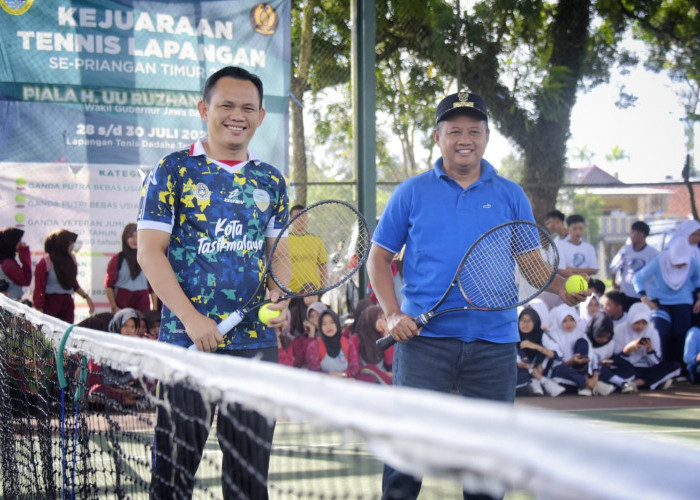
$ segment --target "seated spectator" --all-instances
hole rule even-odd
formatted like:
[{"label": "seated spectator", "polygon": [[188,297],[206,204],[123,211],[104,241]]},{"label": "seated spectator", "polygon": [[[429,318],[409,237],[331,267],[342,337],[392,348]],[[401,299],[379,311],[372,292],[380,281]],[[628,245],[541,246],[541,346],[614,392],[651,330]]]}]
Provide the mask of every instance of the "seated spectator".
[{"label": "seated spectator", "polygon": [[287,328],[276,328],[278,344],[278,364],[291,367],[294,367],[294,355],[292,347],[292,342],[294,339],[289,333]]},{"label": "seated spectator", "polygon": [[534,310],[537,314],[540,320],[541,327],[544,332],[549,331],[549,323],[550,309],[545,302],[537,298],[535,298],[525,305]]},{"label": "seated spectator", "polygon": [[591,295],[587,297],[585,301],[579,304],[579,328],[584,331],[590,322],[592,317],[601,310],[600,296],[594,291]]},{"label": "seated spectator", "polygon": [[343,330],[343,336],[350,337],[357,333],[356,330],[359,318],[361,317],[363,311],[369,307],[375,305],[373,301],[369,299],[363,299],[358,301],[352,313],[352,317],[353,321]]},{"label": "seated spectator", "polygon": [[653,311],[658,309],[660,314],[652,314],[654,325],[661,339],[663,359],[681,364],[683,360],[683,345],[687,331],[691,326],[691,314],[700,312],[700,264],[691,254],[691,247],[680,237],[671,240],[665,249],[648,264],[634,275],[633,281],[635,288],[641,296],[641,301]]},{"label": "seated spectator", "polygon": [[360,357],[361,370],[356,378],[362,381],[387,385],[392,385],[391,366],[394,352],[391,348],[382,352],[375,342],[387,334],[387,326],[385,317],[381,307],[373,305],[364,309],[356,322],[355,335],[350,336],[350,342],[356,344]]},{"label": "seated spectator", "polygon": [[[289,327],[288,327],[290,335],[296,337],[304,334],[304,322],[307,318],[307,310],[310,305],[314,303],[320,302],[320,295],[308,295],[304,297],[296,297],[291,299],[289,309],[290,314]],[[314,285],[310,283],[304,283],[302,286],[302,293],[312,293],[315,289]]]},{"label": "seated spectator", "polygon": [[[144,395],[139,379],[134,378],[130,373],[121,371],[108,366],[102,366],[91,359],[88,364],[88,374],[86,385],[89,390],[89,395],[95,400],[103,400],[108,404],[113,406],[117,403],[122,406],[127,407],[134,406]],[[113,317],[108,324],[107,331],[127,336],[138,337],[138,326],[140,319],[138,312],[130,308],[120,309]]]},{"label": "seated spectator", "polygon": [[563,304],[553,309],[550,313],[550,331],[543,341],[544,346],[556,352],[551,373],[552,380],[562,385],[576,388],[579,395],[585,396],[600,395],[604,396],[610,394],[615,388],[611,385],[598,380],[598,373],[591,364],[590,357],[592,348],[584,334],[578,327],[578,316],[575,308]]},{"label": "seated spectator", "polygon": [[627,297],[622,292],[614,290],[606,292],[602,299],[602,303],[604,311],[613,321],[614,325],[616,326],[623,323],[626,319],[625,305],[627,301]]},{"label": "seated spectator", "polygon": [[700,383],[700,328],[696,327],[692,327],[688,331],[686,335],[684,347],[684,355],[683,359],[687,369],[689,380],[694,383]]},{"label": "seated spectator", "polygon": [[542,337],[547,334],[542,330],[540,318],[536,311],[530,307],[526,307],[521,311],[518,321],[518,327],[521,341],[518,348],[517,361],[518,368],[517,373],[516,395],[541,395],[546,394],[553,397],[560,396],[566,389],[549,378],[548,377],[551,365],[556,353],[542,345]]},{"label": "seated spectator", "polygon": [[664,360],[662,356],[662,345],[659,334],[651,321],[651,309],[643,303],[635,303],[630,308],[627,321],[623,324],[615,327],[615,333],[616,349],[622,354],[623,358],[630,362],[634,367],[636,378],[635,382],[638,387],[647,387],[652,390],[659,388],[666,389],[670,387],[674,378],[680,375],[680,366],[678,362]]},{"label": "seated spectator", "polygon": [[599,297],[603,297],[606,291],[606,286],[604,282],[598,279],[592,278],[587,282],[590,290]]},{"label": "seated spectator", "polygon": [[6,227],[0,231],[0,280],[6,281],[8,285],[8,289],[6,295],[15,300],[20,300],[24,293],[23,288],[30,285],[32,278],[31,255],[29,247],[22,240],[24,231],[18,228]]},{"label": "seated spectator", "polygon": [[[284,335],[292,338],[293,365],[296,367],[306,367],[306,350],[311,339],[310,335],[311,329],[305,324],[308,320],[308,314],[309,307],[313,304],[320,304],[325,309],[325,305],[321,303],[319,295],[309,295],[304,297],[295,297],[290,301],[288,326]],[[310,283],[306,283],[301,286],[304,293],[310,293],[316,288]],[[315,318],[317,321],[317,314]]]},{"label": "seated spectator", "polygon": [[150,339],[154,340],[158,340],[159,332],[161,321],[161,315],[160,311],[156,310],[149,310],[142,315],[145,320],[146,326],[146,330],[143,336]]},{"label": "seated spectator", "polygon": [[328,374],[336,377],[355,378],[360,370],[359,355],[357,344],[342,336],[339,317],[334,311],[327,309],[320,314],[319,321],[320,332],[308,346],[306,357],[309,370]]},{"label": "seated spectator", "polygon": [[613,321],[604,311],[599,311],[594,314],[584,330],[592,348],[591,355],[592,366],[599,372],[599,380],[620,388],[622,393],[636,392],[636,385],[634,384],[635,374],[634,368],[628,361],[623,359],[615,350]]}]

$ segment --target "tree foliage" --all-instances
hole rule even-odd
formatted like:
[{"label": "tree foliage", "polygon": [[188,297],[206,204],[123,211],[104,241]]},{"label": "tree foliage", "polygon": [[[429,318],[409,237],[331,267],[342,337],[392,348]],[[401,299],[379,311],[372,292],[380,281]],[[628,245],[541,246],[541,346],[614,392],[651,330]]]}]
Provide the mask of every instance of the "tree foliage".
[{"label": "tree foliage", "polygon": [[[425,0],[419,3],[400,0],[376,0],[377,64],[378,180],[398,180],[430,167],[435,105],[446,93],[466,88],[484,96],[489,106],[490,121],[520,149],[522,163],[521,182],[531,200],[538,220],[555,206],[557,194],[563,180],[572,109],[580,90],[608,81],[611,67],[637,63],[635,56],[621,49],[620,43],[627,28],[634,22],[657,20],[660,11],[654,4],[688,3],[692,0],[643,1],[617,0],[483,0],[457,2],[453,0]],[[315,0],[311,61],[305,92],[311,94],[311,102],[331,89],[349,94],[350,3]],[[350,148],[351,122],[347,105],[316,108],[314,125],[326,152]],[[683,34],[696,33],[692,46],[697,59],[699,34],[674,16],[683,14],[680,9],[661,24],[679,26]],[[292,35],[300,34],[300,14],[294,13]],[[344,162],[342,158],[329,161],[326,154],[321,164]],[[352,162],[347,162],[344,174],[351,173]],[[305,2],[297,1],[294,9],[298,12]],[[461,5],[462,12],[455,13],[456,5]],[[298,43],[292,52],[298,55]]]}]

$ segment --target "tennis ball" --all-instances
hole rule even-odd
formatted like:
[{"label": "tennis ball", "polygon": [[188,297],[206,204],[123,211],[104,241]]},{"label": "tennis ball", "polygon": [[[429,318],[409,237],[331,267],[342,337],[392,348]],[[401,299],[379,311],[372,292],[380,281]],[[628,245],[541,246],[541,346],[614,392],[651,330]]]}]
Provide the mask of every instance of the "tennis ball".
[{"label": "tennis ball", "polygon": [[565,288],[567,292],[572,294],[584,291],[588,289],[588,284],[586,280],[582,276],[578,275],[572,275],[567,279],[565,284]]},{"label": "tennis ball", "polygon": [[266,304],[259,308],[258,315],[259,320],[264,324],[268,325],[270,320],[277,317],[281,314],[281,310],[270,309],[270,304]]}]

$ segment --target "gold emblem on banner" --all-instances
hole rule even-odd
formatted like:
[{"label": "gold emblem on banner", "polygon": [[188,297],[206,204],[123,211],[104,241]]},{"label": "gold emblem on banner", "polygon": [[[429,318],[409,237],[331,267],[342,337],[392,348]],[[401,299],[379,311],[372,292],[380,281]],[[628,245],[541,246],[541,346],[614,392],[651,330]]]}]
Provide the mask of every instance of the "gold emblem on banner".
[{"label": "gold emblem on banner", "polygon": [[11,15],[21,15],[27,12],[31,7],[35,0],[0,0],[0,7],[6,12]]},{"label": "gold emblem on banner", "polygon": [[264,3],[260,3],[252,8],[250,12],[250,22],[255,32],[265,35],[271,35],[276,32],[279,22],[279,17],[274,9],[270,4]]}]

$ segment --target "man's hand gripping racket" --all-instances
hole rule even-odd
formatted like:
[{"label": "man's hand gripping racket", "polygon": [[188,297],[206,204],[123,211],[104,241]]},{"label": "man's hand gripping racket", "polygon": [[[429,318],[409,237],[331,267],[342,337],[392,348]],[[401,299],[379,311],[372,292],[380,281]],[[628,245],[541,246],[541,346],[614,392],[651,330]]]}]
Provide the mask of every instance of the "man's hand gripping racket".
[{"label": "man's hand gripping racket", "polygon": [[[369,253],[370,241],[368,226],[362,214],[350,204],[339,200],[326,200],[311,205],[291,218],[270,247],[268,259],[259,284],[256,290],[243,307],[235,311],[218,324],[218,329],[223,336],[241,322],[246,315],[270,301],[258,299],[265,292],[269,276],[279,288],[279,302],[290,298],[321,294],[337,287],[351,278],[365,262]],[[293,290],[289,287],[293,264],[300,256],[319,255],[319,246],[323,262],[310,266],[294,266],[296,283],[313,283],[318,284],[315,290]],[[298,237],[292,247],[288,245],[287,233],[299,224],[304,224],[307,236]]]},{"label": "man's hand gripping racket", "polygon": [[[494,311],[514,308],[533,299],[548,287],[556,277],[559,260],[557,249],[547,232],[536,224],[528,221],[515,221],[496,226],[477,239],[463,256],[452,280],[444,294],[430,310],[412,319],[420,329],[433,318],[451,312],[469,310]],[[440,307],[456,286],[465,301],[465,306],[440,310]],[[376,342],[382,351],[397,342],[392,336],[385,336]]]}]

